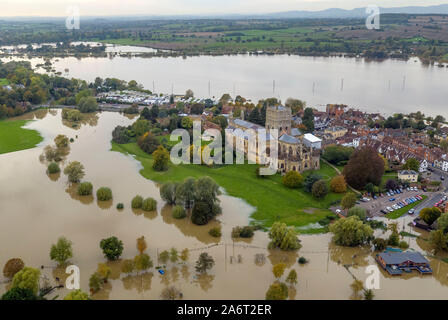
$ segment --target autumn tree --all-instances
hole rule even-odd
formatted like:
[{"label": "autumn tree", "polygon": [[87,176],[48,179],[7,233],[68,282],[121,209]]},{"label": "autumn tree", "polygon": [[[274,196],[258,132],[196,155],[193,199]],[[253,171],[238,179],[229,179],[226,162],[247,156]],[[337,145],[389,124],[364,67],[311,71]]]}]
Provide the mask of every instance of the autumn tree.
[{"label": "autumn tree", "polygon": [[367,147],[363,147],[355,150],[351,156],[347,164],[344,168],[343,173],[348,184],[357,189],[361,189],[365,187],[366,184],[370,182],[378,186],[381,183],[381,179],[384,173],[384,161],[373,148]]},{"label": "autumn tree", "polygon": [[275,278],[280,279],[283,274],[286,268],[286,265],[283,263],[279,263],[274,265],[272,271],[275,277]]},{"label": "autumn tree", "polygon": [[142,255],[147,248],[147,244],[144,236],[142,236],[137,239],[137,249],[141,255]]},{"label": "autumn tree", "polygon": [[298,281],[297,279],[298,279],[297,273],[295,269],[292,269],[289,273],[285,281],[291,285],[296,285]]},{"label": "autumn tree", "polygon": [[330,182],[330,190],[335,193],[343,193],[347,191],[347,185],[345,179],[343,175],[339,175],[334,177],[333,177],[331,181]]},{"label": "autumn tree", "polygon": [[287,286],[283,283],[279,282],[276,282],[271,285],[266,293],[266,300],[286,300],[288,296],[288,290]]},{"label": "autumn tree", "polygon": [[153,267],[153,263],[149,255],[145,254],[142,254],[135,256],[134,261],[135,270],[138,271],[145,271]]},{"label": "autumn tree", "polygon": [[8,260],[5,265],[3,269],[3,274],[5,278],[13,278],[15,274],[21,270],[25,267],[24,262],[19,258],[13,258],[9,260]]},{"label": "autumn tree", "polygon": [[183,262],[186,262],[188,260],[189,256],[189,251],[186,247],[185,249],[183,249],[181,253],[180,258]]},{"label": "autumn tree", "polygon": [[164,171],[168,170],[168,166],[170,158],[169,152],[162,146],[160,145],[153,153],[153,161],[152,168],[156,171]]},{"label": "autumn tree", "polygon": [[282,178],[282,184],[289,188],[299,188],[301,185],[303,181],[303,178],[298,172],[294,171],[288,171]]}]

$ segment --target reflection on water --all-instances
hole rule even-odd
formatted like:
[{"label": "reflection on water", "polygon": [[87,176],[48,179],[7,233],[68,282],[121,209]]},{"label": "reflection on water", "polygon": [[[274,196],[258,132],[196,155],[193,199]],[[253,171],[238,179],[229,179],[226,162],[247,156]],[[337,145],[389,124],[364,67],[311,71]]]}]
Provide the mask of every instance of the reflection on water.
[{"label": "reflection on water", "polygon": [[99,118],[98,113],[84,113],[80,115],[82,116],[80,121],[71,121],[64,119],[61,118],[63,125],[67,127],[72,129],[79,130],[81,129],[83,125],[88,125],[92,127],[93,127],[97,126]]},{"label": "reflection on water", "polygon": [[[72,241],[74,255],[70,262],[81,269],[81,288],[88,293],[88,278],[97,270],[98,264],[105,261],[98,242],[113,235],[124,242],[123,260],[133,258],[137,253],[135,239],[143,235],[148,243],[147,251],[154,262],[158,253],[173,247],[180,251],[187,247],[191,252],[187,262],[167,263],[166,273],[162,276],[154,267],[144,274],[121,274],[121,260],[107,263],[113,272],[103,289],[93,295],[93,299],[159,299],[163,288],[173,285],[181,291],[185,299],[264,299],[266,291],[275,280],[272,271],[272,265],[282,262],[287,265],[282,282],[293,267],[298,273],[298,284],[289,290],[289,298],[294,299],[349,299],[353,293],[350,287],[354,276],[362,281],[366,279],[365,266],[375,265],[374,254],[367,248],[342,248],[331,243],[331,235],[300,235],[303,247],[297,252],[285,252],[266,249],[269,241],[266,232],[256,231],[252,240],[234,241],[231,237],[232,227],[249,225],[249,215],[254,209],[242,200],[225,195],[220,196],[223,214],[206,226],[194,226],[188,217],[180,220],[171,217],[171,207],[164,204],[160,197],[157,185],[139,175],[140,164],[131,157],[110,151],[111,132],[116,125],[128,126],[134,121],[117,113],[104,112],[98,114],[95,126],[85,125],[77,129],[62,124],[60,110],[39,110],[21,117],[40,120],[29,123],[28,128],[39,130],[45,141],[37,148],[0,155],[0,243],[4,243],[0,251],[0,267],[13,257],[21,257],[29,267],[46,266],[42,271],[55,285],[64,282],[67,276],[63,267],[56,267],[48,255],[51,246],[61,235]],[[81,197],[77,195],[77,184],[68,184],[66,177],[47,175],[46,166],[39,162],[39,156],[58,134],[79,138],[72,143],[65,164],[76,159],[84,165],[86,174],[84,178],[95,186],[109,186],[113,191],[115,201],[124,203],[124,209],[118,214],[112,202],[96,202],[95,196]],[[377,299],[442,299],[448,294],[448,263],[430,257],[434,275],[421,276],[415,272],[394,278],[381,271],[380,290],[374,290]],[[131,200],[138,193],[155,198],[159,211],[147,212],[131,210]],[[215,265],[206,275],[196,275],[194,265],[201,252],[208,252],[215,261]],[[405,238],[413,249],[429,254],[431,249],[423,238]],[[222,227],[222,238],[213,238],[208,233],[211,227]],[[406,217],[399,228],[426,237],[425,233],[410,229]],[[64,297],[69,291],[62,288],[50,296]],[[310,261],[302,266],[297,263],[299,255]],[[0,284],[0,295],[7,289],[8,284]]]}]

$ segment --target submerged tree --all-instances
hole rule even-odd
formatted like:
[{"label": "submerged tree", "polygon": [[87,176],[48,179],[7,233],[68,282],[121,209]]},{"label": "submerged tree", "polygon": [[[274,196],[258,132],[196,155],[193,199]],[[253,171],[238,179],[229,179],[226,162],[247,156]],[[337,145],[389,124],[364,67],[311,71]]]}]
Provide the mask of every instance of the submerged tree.
[{"label": "submerged tree", "polygon": [[275,222],[272,226],[268,234],[271,241],[269,244],[270,249],[278,248],[282,250],[295,250],[300,249],[301,245],[300,246],[300,241],[297,236],[297,234],[293,227],[287,227],[285,223]]},{"label": "submerged tree", "polygon": [[211,269],[214,265],[215,264],[214,260],[208,253],[204,252],[202,253],[201,253],[197,261],[196,262],[195,270],[199,273],[203,273],[207,272],[207,270]]},{"label": "submerged tree", "polygon": [[60,237],[57,242],[57,243],[52,245],[51,247],[50,254],[50,258],[55,261],[60,265],[64,264],[67,260],[73,257],[72,244],[72,242],[64,237]]}]

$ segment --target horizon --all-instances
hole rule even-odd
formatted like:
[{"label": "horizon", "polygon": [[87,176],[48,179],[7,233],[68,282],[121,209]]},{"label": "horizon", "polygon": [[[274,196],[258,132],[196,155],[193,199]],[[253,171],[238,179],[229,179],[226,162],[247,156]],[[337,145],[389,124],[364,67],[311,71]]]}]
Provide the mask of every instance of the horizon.
[{"label": "horizon", "polygon": [[67,1],[43,0],[5,0],[0,18],[66,18],[68,8],[75,6],[79,8],[81,16],[88,17],[136,17],[155,16],[164,17],[187,16],[215,16],[238,15],[256,15],[271,14],[294,11],[305,11],[316,12],[329,9],[337,9],[350,10],[375,5],[384,8],[427,7],[443,5],[448,5],[447,1],[434,0],[430,1],[412,0],[405,4],[398,0],[378,0],[374,3],[370,0],[228,0],[224,9],[217,0],[166,0],[162,4],[154,0],[145,1],[137,0],[128,0],[124,9],[120,1],[114,0],[107,1],[103,0],[94,1],[80,0],[76,3],[71,3]]}]

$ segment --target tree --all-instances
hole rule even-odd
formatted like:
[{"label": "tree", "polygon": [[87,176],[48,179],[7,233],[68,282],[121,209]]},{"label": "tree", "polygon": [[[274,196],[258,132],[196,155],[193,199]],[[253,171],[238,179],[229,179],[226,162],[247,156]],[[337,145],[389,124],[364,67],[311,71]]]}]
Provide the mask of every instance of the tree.
[{"label": "tree", "polygon": [[194,94],[192,90],[191,89],[188,89],[188,91],[187,89],[184,97],[187,99],[195,97],[194,96]]},{"label": "tree", "polygon": [[205,273],[214,266],[215,263],[214,260],[208,253],[204,252],[202,253],[201,253],[197,261],[196,262],[195,268],[196,272],[201,273]]},{"label": "tree", "polygon": [[149,255],[145,254],[142,254],[135,256],[134,261],[135,269],[138,271],[145,271],[153,267],[153,263]]},{"label": "tree", "polygon": [[419,173],[420,163],[417,159],[413,158],[409,158],[409,160],[408,158],[403,166],[403,169],[408,170],[413,170]]},{"label": "tree", "polygon": [[152,168],[156,171],[164,171],[168,170],[168,165],[170,158],[169,153],[163,146],[159,146],[156,151],[153,152],[153,161]]},{"label": "tree", "polygon": [[164,264],[166,264],[168,261],[170,256],[168,251],[166,250],[162,251],[159,255],[159,260]]},{"label": "tree", "polygon": [[436,253],[440,251],[444,251],[448,250],[448,235],[444,234],[445,233],[441,230],[435,230],[430,232],[429,242],[434,249],[435,253]]},{"label": "tree", "polygon": [[365,290],[364,291],[364,299],[367,300],[373,300],[374,296],[375,296],[373,290],[371,289],[367,289]]},{"label": "tree", "polygon": [[162,300],[175,300],[183,298],[181,293],[177,288],[173,286],[168,286],[170,287],[167,287],[162,290],[161,297]]},{"label": "tree", "polygon": [[69,145],[69,138],[67,136],[60,134],[54,139],[54,140],[56,147],[60,149],[61,148],[67,148]]},{"label": "tree", "polygon": [[98,189],[96,193],[97,199],[100,201],[108,201],[112,199],[113,198],[111,189],[107,187],[102,187]]},{"label": "tree", "polygon": [[358,216],[352,216],[345,219],[341,219],[335,222],[329,226],[329,230],[333,233],[333,241],[337,244],[343,246],[356,246],[363,245],[369,243],[373,236],[373,231],[370,226],[366,225],[360,220]]},{"label": "tree", "polygon": [[328,190],[327,183],[323,180],[319,180],[314,183],[312,189],[312,195],[316,198],[323,198],[328,194]]},{"label": "tree", "polygon": [[60,172],[60,170],[59,166],[56,162],[52,162],[48,165],[47,170],[49,174],[54,174]]},{"label": "tree", "polygon": [[185,209],[181,206],[177,205],[173,207],[172,212],[172,217],[176,219],[182,219],[186,217],[186,214]]},{"label": "tree", "polygon": [[301,247],[300,242],[297,236],[297,234],[293,227],[287,227],[285,223],[275,222],[272,226],[270,230],[268,235],[271,240],[268,247],[272,249],[276,248],[280,248],[282,250],[296,250]]},{"label": "tree", "polygon": [[312,188],[315,182],[316,182],[322,179],[322,178],[323,177],[318,174],[313,172],[305,178],[304,185],[305,192],[306,191],[311,193],[312,192]]},{"label": "tree", "polygon": [[339,175],[334,177],[333,177],[331,181],[330,182],[330,190],[335,193],[345,193],[347,190],[347,185],[345,179],[343,175]]},{"label": "tree", "polygon": [[275,277],[275,278],[280,279],[283,274],[286,268],[286,265],[283,263],[279,263],[274,265],[272,271]]},{"label": "tree", "polygon": [[291,285],[296,285],[298,281],[297,280],[297,273],[295,269],[292,269],[289,273],[285,281]]},{"label": "tree", "polygon": [[392,231],[387,241],[388,244],[392,246],[398,246],[399,244],[399,236],[398,229],[398,225],[395,221],[395,223],[390,223],[388,226],[388,230]]},{"label": "tree", "polygon": [[348,209],[352,208],[355,204],[357,200],[357,198],[355,194],[353,193],[347,193],[341,200],[341,207],[344,209]]},{"label": "tree", "polygon": [[159,146],[160,148],[160,143],[158,139],[152,134],[148,132],[147,132],[142,135],[142,136],[138,138],[137,143],[140,148],[145,152],[149,154],[153,154],[157,149]]},{"label": "tree", "polygon": [[113,131],[112,134],[112,138],[113,142],[120,144],[124,144],[129,142],[131,141],[131,137],[128,132],[128,128],[127,128],[123,126],[116,126]]},{"label": "tree", "polygon": [[12,288],[28,289],[29,290],[34,294],[36,295],[38,291],[39,288],[40,270],[29,267],[24,267],[24,268],[15,274],[12,281]]},{"label": "tree", "polygon": [[64,297],[64,300],[90,300],[90,298],[88,294],[79,289],[72,291]]},{"label": "tree", "polygon": [[432,225],[441,215],[441,211],[439,208],[435,207],[431,207],[429,208],[425,208],[421,210],[419,215],[421,219],[425,221],[428,225]]},{"label": "tree", "polygon": [[366,209],[363,208],[358,206],[354,206],[356,207],[353,207],[348,210],[347,217],[353,216],[357,216],[360,220],[364,221],[366,218],[366,213],[367,215]]},{"label": "tree", "polygon": [[213,207],[208,203],[203,201],[195,201],[192,211],[191,220],[194,224],[199,225],[204,225],[208,223],[215,216]]},{"label": "tree", "polygon": [[352,289],[355,296],[356,296],[360,293],[359,292],[363,290],[363,285],[362,281],[355,279],[353,283],[350,286]]},{"label": "tree", "polygon": [[354,148],[350,147],[345,147],[340,145],[336,145],[334,146],[329,146],[325,149],[323,153],[322,158],[335,165],[345,164],[349,159],[354,150]]},{"label": "tree", "polygon": [[177,262],[178,258],[179,258],[177,249],[173,248],[171,248],[170,251],[170,261],[173,263]]},{"label": "tree", "polygon": [[189,256],[189,251],[186,247],[185,249],[183,249],[181,253],[180,258],[183,262],[186,262],[188,260]]},{"label": "tree", "polygon": [[355,150],[351,156],[347,164],[344,168],[343,173],[348,184],[355,188],[360,189],[364,188],[366,184],[370,182],[378,186],[384,173],[384,162],[375,150],[369,147],[363,147]]},{"label": "tree", "polygon": [[134,271],[135,267],[134,260],[132,259],[125,259],[122,263],[121,268],[121,272],[126,273],[124,274],[132,273]]},{"label": "tree", "polygon": [[123,249],[123,242],[114,236],[104,239],[102,239],[100,243],[100,247],[103,251],[103,253],[108,260],[116,260],[121,256]]},{"label": "tree", "polygon": [[103,280],[103,282],[107,282],[108,279],[112,271],[111,272],[111,268],[104,263],[99,263],[98,265],[97,272],[101,277]]},{"label": "tree", "polygon": [[49,145],[44,148],[44,155],[46,160],[49,161],[54,162],[58,162],[62,160],[62,154],[61,150],[55,147]]},{"label": "tree", "polygon": [[446,139],[442,139],[440,142],[440,147],[444,152],[448,152],[448,138]]},{"label": "tree", "polygon": [[282,184],[289,188],[299,188],[301,185],[303,181],[303,178],[298,172],[294,171],[288,171],[282,178]]},{"label": "tree", "polygon": [[88,182],[83,182],[78,186],[78,190],[77,191],[79,196],[84,196],[91,195],[92,193],[93,187],[92,183]]},{"label": "tree", "polygon": [[64,264],[67,260],[73,257],[72,244],[73,243],[64,237],[60,237],[57,242],[57,243],[52,245],[51,247],[50,254],[50,258],[55,261],[60,265]]},{"label": "tree", "polygon": [[137,238],[137,242],[136,247],[137,245],[137,249],[141,255],[142,255],[147,248],[147,244],[144,236],[140,236],[142,237]]},{"label": "tree", "polygon": [[299,111],[304,109],[306,105],[306,102],[301,100],[292,98],[288,98],[285,103],[285,106],[291,108],[292,114],[296,114]]},{"label": "tree", "polygon": [[165,182],[160,188],[160,195],[161,197],[167,204],[172,205],[176,203],[176,188],[178,184],[177,183],[169,182]]},{"label": "tree", "polygon": [[387,242],[385,239],[380,238],[376,238],[373,240],[373,244],[375,248],[375,250],[379,251],[383,251],[385,248],[386,250]]},{"label": "tree", "polygon": [[438,229],[443,231],[443,233],[448,233],[448,213],[443,213],[445,214],[441,214],[441,215],[437,220],[437,227]]},{"label": "tree", "polygon": [[306,127],[306,131],[309,132],[309,133],[314,131],[314,112],[312,108],[306,108],[304,111],[304,115],[302,119],[302,124]]},{"label": "tree", "polygon": [[148,133],[150,126],[149,121],[145,119],[139,119],[132,124],[132,128],[136,135],[140,137]]},{"label": "tree", "polygon": [[25,288],[20,288],[14,287],[16,288],[12,288],[5,293],[1,298],[1,300],[9,300],[13,301],[26,300],[37,300],[38,298],[35,293],[34,294],[32,290]]},{"label": "tree", "polygon": [[77,105],[78,110],[82,113],[89,113],[97,111],[98,107],[98,105],[96,99],[93,97],[82,97]]},{"label": "tree", "polygon": [[103,280],[101,276],[100,276],[98,272],[96,272],[92,274],[89,279],[89,286],[92,293],[98,292],[101,288],[103,284]]},{"label": "tree", "polygon": [[186,209],[191,208],[192,205],[194,201],[195,193],[195,179],[190,177],[188,178],[187,178],[181,183],[177,186],[176,191],[176,204],[183,205]]},{"label": "tree", "polygon": [[396,180],[392,179],[388,179],[385,185],[385,186],[387,190],[396,190],[398,188],[398,184]]},{"label": "tree", "polygon": [[69,183],[70,182],[76,183],[78,182],[85,176],[84,167],[80,162],[76,161],[72,161],[74,162],[71,162],[66,166],[64,170],[64,174],[68,176]]},{"label": "tree", "polygon": [[131,206],[133,209],[141,209],[142,207],[143,201],[143,197],[139,195],[136,196],[132,199]]},{"label": "tree", "polygon": [[3,274],[5,278],[13,278],[15,274],[24,268],[24,262],[19,258],[13,258],[9,260],[8,260],[5,265],[3,269]]},{"label": "tree", "polygon": [[276,282],[271,285],[266,293],[266,300],[286,300],[288,296],[288,290],[287,286],[283,283],[279,282]]},{"label": "tree", "polygon": [[143,201],[141,209],[145,211],[155,211],[157,208],[157,201],[154,199],[150,197],[148,198],[147,198]]}]

